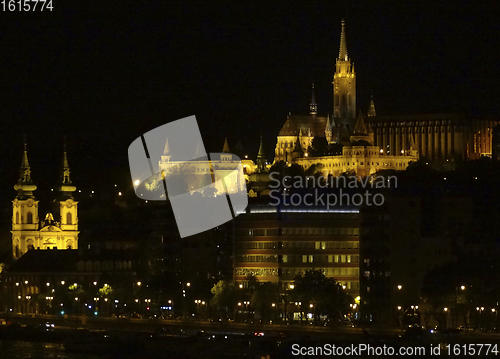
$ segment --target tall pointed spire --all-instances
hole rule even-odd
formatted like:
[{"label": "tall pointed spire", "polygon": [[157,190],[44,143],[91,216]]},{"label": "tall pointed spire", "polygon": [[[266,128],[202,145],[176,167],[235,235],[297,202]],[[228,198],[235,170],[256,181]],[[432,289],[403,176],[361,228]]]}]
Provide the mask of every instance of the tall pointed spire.
[{"label": "tall pointed spire", "polygon": [[19,181],[23,183],[32,183],[30,167],[27,152],[27,144],[26,135],[24,138],[24,151],[20,172],[20,177]]},{"label": "tall pointed spire", "polygon": [[367,115],[369,117],[371,117],[376,116],[376,112],[373,99],[373,94],[371,97],[369,108]]},{"label": "tall pointed spire", "polygon": [[341,34],[340,45],[339,56],[339,60],[346,61],[348,60],[348,56],[346,44],[345,27],[345,23],[344,19],[342,19],[341,24]]},{"label": "tall pointed spire", "polygon": [[66,141],[66,136],[64,136],[63,153],[63,163],[62,167],[63,167],[62,179],[62,183],[64,184],[68,184],[72,183],[72,182],[70,178],[70,171],[68,162],[67,158]]},{"label": "tall pointed spire", "polygon": [[316,115],[317,113],[317,105],[315,99],[314,82],[312,85],[312,93],[310,107],[310,114],[312,115]]},{"label": "tall pointed spire", "polygon": [[225,140],[222,152],[225,153],[230,153],[230,150],[228,144],[227,137],[225,137]]},{"label": "tall pointed spire", "polygon": [[261,173],[266,171],[266,160],[264,148],[263,143],[262,134],[260,137],[260,144],[256,162],[257,164],[257,172]]},{"label": "tall pointed spire", "polygon": [[19,192],[17,198],[22,199],[29,197],[33,197],[33,191],[36,190],[37,186],[33,184],[31,176],[31,171],[28,159],[27,148],[27,141],[25,135],[24,140],[24,152],[22,162],[20,168],[20,176],[17,183],[13,188]]},{"label": "tall pointed spire", "polygon": [[169,145],[169,141],[167,137],[166,140],[163,153],[162,152],[161,158],[159,162],[160,164],[164,163],[163,164],[170,162],[172,156],[170,153]]},{"label": "tall pointed spire", "polygon": [[76,187],[72,185],[72,182],[70,178],[70,170],[67,157],[66,136],[64,136],[63,151],[62,167],[61,174],[61,185],[58,190],[66,197],[72,197],[72,192],[76,191]]},{"label": "tall pointed spire", "polygon": [[354,135],[366,135],[368,134],[364,121],[363,116],[360,109],[354,130]]},{"label": "tall pointed spire", "polygon": [[164,148],[163,155],[169,155],[170,153],[169,146],[169,142],[167,137]]},{"label": "tall pointed spire", "polygon": [[325,128],[325,136],[328,144],[329,143],[330,143],[332,139],[332,130],[330,122],[330,117],[328,113],[327,120]]}]

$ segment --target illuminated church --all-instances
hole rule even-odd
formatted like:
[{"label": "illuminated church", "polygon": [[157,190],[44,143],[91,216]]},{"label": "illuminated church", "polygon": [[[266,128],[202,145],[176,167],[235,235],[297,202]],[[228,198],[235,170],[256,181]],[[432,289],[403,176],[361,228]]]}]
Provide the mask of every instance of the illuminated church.
[{"label": "illuminated church", "polygon": [[[339,56],[336,61],[335,70],[333,77],[333,115],[319,116],[315,100],[313,84],[311,101],[308,115],[289,115],[278,135],[274,162],[284,161],[288,165],[297,163],[306,169],[315,164],[321,164],[323,175],[332,175],[337,176],[345,172],[353,172],[361,176],[371,175],[384,169],[403,170],[411,163],[421,158],[437,163],[468,159],[477,159],[483,156],[491,156],[492,149],[491,142],[493,128],[499,120],[474,118],[458,114],[442,114],[377,116],[373,99],[371,100],[365,117],[361,111],[356,112],[356,74],[354,65],[348,55],[346,42],[345,23],[342,19]],[[313,150],[321,140],[325,145],[322,151]]]},{"label": "illuminated church", "polygon": [[70,171],[67,158],[66,147],[64,147],[60,185],[57,189],[57,196],[53,201],[54,214],[49,211],[41,221],[39,217],[39,202],[35,197],[33,193],[37,188],[31,177],[31,171],[25,142],[24,147],[24,153],[20,169],[20,177],[14,188],[17,192],[17,197],[13,200],[12,235],[12,250],[13,258],[17,260],[30,249],[46,250],[51,249],[78,249],[78,203],[73,197],[73,193],[76,189],[70,178]]}]

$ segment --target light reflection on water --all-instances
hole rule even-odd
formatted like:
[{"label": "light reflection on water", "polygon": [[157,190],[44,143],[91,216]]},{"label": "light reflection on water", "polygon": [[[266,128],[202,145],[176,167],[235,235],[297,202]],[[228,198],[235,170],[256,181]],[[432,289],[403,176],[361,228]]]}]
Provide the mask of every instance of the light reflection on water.
[{"label": "light reflection on water", "polygon": [[38,359],[100,359],[99,357],[91,355],[69,353],[65,352],[62,344],[18,341],[0,341],[0,357],[7,359],[19,359],[23,358]]}]

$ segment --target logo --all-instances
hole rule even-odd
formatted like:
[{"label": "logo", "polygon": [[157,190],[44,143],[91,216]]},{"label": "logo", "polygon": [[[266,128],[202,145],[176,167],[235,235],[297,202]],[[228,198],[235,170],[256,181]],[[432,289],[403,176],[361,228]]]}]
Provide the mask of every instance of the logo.
[{"label": "logo", "polygon": [[216,227],[233,219],[244,211],[248,203],[246,185],[241,160],[233,154],[225,152],[221,153],[206,153],[195,116],[190,116],[158,127],[142,135],[132,142],[128,150],[130,169],[135,192],[138,198],[148,201],[170,201],[181,238],[193,235]]}]

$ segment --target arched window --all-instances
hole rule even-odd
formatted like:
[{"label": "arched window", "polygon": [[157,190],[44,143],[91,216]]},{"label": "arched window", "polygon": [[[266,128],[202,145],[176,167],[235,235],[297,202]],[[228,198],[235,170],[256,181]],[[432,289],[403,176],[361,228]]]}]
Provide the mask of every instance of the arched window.
[{"label": "arched window", "polygon": [[68,212],[66,215],[66,224],[71,225],[72,223],[72,214]]},{"label": "arched window", "polygon": [[18,258],[19,256],[19,247],[17,244],[15,247],[15,257]]},{"label": "arched window", "polygon": [[15,223],[18,224],[19,224],[19,212],[16,211],[15,219]]},{"label": "arched window", "polygon": [[30,212],[28,212],[27,215],[27,224],[33,224],[33,214]]}]

